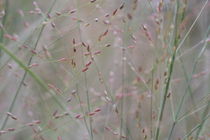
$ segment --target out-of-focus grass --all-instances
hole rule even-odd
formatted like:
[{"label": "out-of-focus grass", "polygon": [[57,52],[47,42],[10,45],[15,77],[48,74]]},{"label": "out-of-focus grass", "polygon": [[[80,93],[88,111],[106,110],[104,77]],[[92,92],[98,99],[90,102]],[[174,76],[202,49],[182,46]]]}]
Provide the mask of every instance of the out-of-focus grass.
[{"label": "out-of-focus grass", "polygon": [[134,0],[128,1],[118,0],[114,1],[110,0],[41,0],[34,1],[22,0],[3,0],[0,4],[1,13],[0,18],[1,22],[0,45],[1,54],[0,59],[0,139],[5,140],[13,139],[18,140],[40,139],[65,140],[72,139],[76,140],[85,139],[96,140],[100,139],[107,140],[123,139],[130,140],[149,139],[158,140],[167,139],[171,140],[182,139],[210,139],[209,126],[209,92],[209,63],[209,21],[209,0]]}]

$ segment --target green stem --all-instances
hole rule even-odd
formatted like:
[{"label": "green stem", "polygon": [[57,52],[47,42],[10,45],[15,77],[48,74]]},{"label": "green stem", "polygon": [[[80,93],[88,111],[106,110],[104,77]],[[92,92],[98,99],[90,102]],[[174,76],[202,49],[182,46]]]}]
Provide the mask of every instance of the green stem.
[{"label": "green stem", "polygon": [[[17,89],[15,94],[9,107],[8,112],[12,112],[13,108],[14,108],[15,102],[19,94],[23,83],[26,77],[28,72],[30,73],[31,71],[30,72],[28,68],[26,68],[23,76]],[[45,25],[43,25],[36,41],[34,47],[34,49],[36,49],[38,45],[38,43],[40,39],[42,33],[44,29]],[[9,116],[7,115],[3,122],[0,130],[3,130],[5,127],[8,121]],[[12,55],[7,49],[2,46],[3,49],[1,50],[3,50],[8,54],[11,56]],[[31,63],[33,58],[33,55],[32,55],[29,60],[27,65],[28,67]],[[57,0],[54,0],[54,1],[48,12],[49,13],[51,12],[52,8],[54,5],[56,1]],[[21,63],[23,62],[17,60],[19,59],[16,59],[16,61],[17,62],[20,62],[17,64],[24,66]],[[13,57],[14,59],[14,56]]]},{"label": "green stem", "polygon": [[158,140],[159,139],[160,127],[161,121],[162,123],[163,114],[166,102],[168,92],[169,88],[172,75],[173,71],[174,64],[175,60],[174,62],[176,55],[176,50],[175,48],[172,58],[169,68],[168,72],[169,70],[169,75],[167,79],[165,88],[163,97],[162,102],[160,106],[160,110],[158,119],[158,123],[156,131],[155,140]]},{"label": "green stem", "polygon": [[[2,26],[0,34],[0,43],[3,43],[4,35],[4,30],[5,26],[4,28],[8,14],[9,2],[9,0],[5,0],[5,10],[4,8],[5,15],[3,16],[2,23],[1,22]],[[1,55],[1,49],[0,51],[0,57]]]},{"label": "green stem", "polygon": [[[175,117],[175,121],[173,123],[172,127],[170,131],[170,134],[168,139],[170,139],[172,135],[172,133],[176,124],[177,124],[178,117],[181,110],[181,108],[184,102],[184,100],[187,95],[187,90],[189,89],[190,85],[189,85],[192,80],[192,77],[195,72],[196,67],[200,57],[201,57],[204,52],[206,47],[207,47],[207,43],[206,41],[204,45],[201,50],[201,51],[198,55],[195,60],[195,62],[192,69],[192,73],[190,75],[191,78],[187,80],[188,84],[187,83],[187,88],[185,90],[184,95],[183,95],[179,104],[178,107]],[[210,29],[210,25],[207,31],[206,37],[205,37],[207,40],[208,36]],[[193,91],[189,92],[190,93]]]},{"label": "green stem", "polygon": [[[177,50],[178,39],[177,38],[177,29],[175,29],[173,34],[174,38],[172,47],[173,46],[175,47],[174,50],[171,46],[172,51],[173,49],[173,53],[171,59],[171,61],[169,58],[169,63],[168,76],[166,80],[166,87],[165,85],[162,101],[160,106],[159,117],[158,115],[158,120],[157,120],[158,122],[155,135],[155,140],[158,140],[159,138],[160,129],[160,125],[162,121],[164,110],[166,102],[167,96],[169,89],[172,75],[175,61]],[[177,24],[178,13],[179,5],[179,1],[177,0],[176,5],[176,10],[175,14],[176,13],[174,21],[175,23],[175,28]]]}]

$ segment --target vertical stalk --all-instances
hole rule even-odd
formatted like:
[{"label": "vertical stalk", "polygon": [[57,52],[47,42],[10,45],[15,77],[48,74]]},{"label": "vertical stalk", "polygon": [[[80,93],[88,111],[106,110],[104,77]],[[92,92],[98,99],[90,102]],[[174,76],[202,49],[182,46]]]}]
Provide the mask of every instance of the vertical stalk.
[{"label": "vertical stalk", "polygon": [[[173,52],[172,56],[169,60],[168,63],[169,61],[168,73],[167,71],[168,75],[166,79],[166,84],[165,86],[161,104],[160,105],[160,109],[159,114],[157,122],[158,120],[158,122],[155,135],[155,140],[158,140],[159,138],[160,131],[160,127],[163,117],[163,115],[165,107],[167,96],[169,89],[172,76],[174,66],[177,50],[178,41],[177,36],[177,28],[174,29],[174,36],[173,34],[174,38],[173,43],[174,48],[172,48]],[[177,21],[179,6],[179,1],[177,0],[176,3],[176,11],[175,22],[174,20],[175,24],[175,28],[177,26]]]},{"label": "vertical stalk", "polygon": [[[12,112],[13,108],[14,108],[15,102],[19,94],[23,83],[27,75],[28,71],[26,69],[24,73],[24,74],[20,82],[15,94],[9,107],[8,112]],[[44,29],[45,25],[43,25],[39,33],[33,49],[36,49],[38,45],[38,43],[41,37],[41,35]],[[4,120],[1,126],[0,130],[3,130],[5,127],[8,121],[9,116],[7,115]],[[53,3],[50,8],[48,12],[49,13],[50,13],[52,9],[56,2],[56,0],[54,0]],[[31,63],[33,58],[33,55],[32,55],[29,60],[27,64],[28,67]]]},{"label": "vertical stalk", "polygon": [[120,138],[119,139],[121,140],[122,138],[123,128],[124,114],[124,96],[123,96],[125,93],[125,49],[123,46],[122,51],[122,97],[120,105],[120,116],[121,114],[120,119]]},{"label": "vertical stalk", "polygon": [[[4,35],[4,30],[5,26],[4,28],[8,14],[9,4],[9,0],[5,0],[4,8],[5,6],[4,10],[5,14],[3,17],[1,25],[2,27],[1,26],[0,37],[0,43],[3,43]],[[1,49],[0,51],[0,58],[1,56]]]}]

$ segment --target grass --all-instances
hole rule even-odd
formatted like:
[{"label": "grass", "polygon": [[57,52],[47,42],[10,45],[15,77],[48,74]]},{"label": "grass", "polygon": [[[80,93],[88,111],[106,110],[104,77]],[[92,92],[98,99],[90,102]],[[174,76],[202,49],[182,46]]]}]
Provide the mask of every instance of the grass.
[{"label": "grass", "polygon": [[85,139],[96,140],[100,139],[107,140],[139,140],[143,139],[154,140],[169,139],[167,140],[186,139],[200,140],[210,138],[209,129],[209,111],[210,107],[209,94],[209,32],[210,28],[208,14],[209,0],[202,1],[194,0],[182,0],[166,1],[160,0],[124,1],[94,0],[86,1],[80,0],[58,1],[54,0],[36,1],[16,0],[18,1],[3,1],[0,8],[2,12],[0,38],[0,78],[1,82],[0,87],[0,140],[18,139],[16,140],[43,140],[48,139],[52,140]]}]

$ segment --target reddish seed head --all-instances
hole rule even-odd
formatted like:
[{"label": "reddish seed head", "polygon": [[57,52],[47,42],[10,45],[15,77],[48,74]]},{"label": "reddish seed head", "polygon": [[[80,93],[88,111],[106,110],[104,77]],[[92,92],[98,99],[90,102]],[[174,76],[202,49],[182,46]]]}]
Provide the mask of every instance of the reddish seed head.
[{"label": "reddish seed head", "polygon": [[57,88],[56,87],[56,91],[59,93],[62,93],[61,89]]},{"label": "reddish seed head", "polygon": [[72,14],[76,12],[76,9],[74,9],[70,11],[70,14]]},{"label": "reddish seed head", "polygon": [[61,62],[66,61],[69,59],[65,58],[60,58],[62,59],[57,60],[57,62],[60,62],[63,61]]},{"label": "reddish seed head", "polygon": [[6,112],[8,113],[6,114],[14,120],[17,120],[17,117],[11,113],[10,112]]},{"label": "reddish seed head", "polygon": [[95,112],[100,112],[101,110],[102,109],[98,108],[93,111]]},{"label": "reddish seed head", "polygon": [[82,116],[79,114],[74,117],[77,119],[78,119]]},{"label": "reddish seed head", "polygon": [[145,129],[143,127],[142,132],[143,133],[145,133]]},{"label": "reddish seed head", "polygon": [[73,17],[72,20],[74,20],[78,22],[84,22],[84,21],[75,17]]},{"label": "reddish seed head", "polygon": [[91,112],[87,115],[92,116],[96,114],[97,113],[93,112]]},{"label": "reddish seed head", "polygon": [[13,36],[9,34],[4,34],[4,37],[10,40],[17,41],[17,36]]},{"label": "reddish seed head", "polygon": [[34,63],[30,65],[29,64],[29,68],[36,67],[34,66],[39,66],[39,64],[38,63]]},{"label": "reddish seed head", "polygon": [[53,118],[57,119],[61,117],[60,115],[53,116],[55,117]]},{"label": "reddish seed head", "polygon": [[88,67],[85,67],[82,71],[82,72],[86,72],[88,69]]},{"label": "reddish seed head", "polygon": [[40,124],[42,122],[39,120],[34,120],[33,123],[36,124]]},{"label": "reddish seed head", "polygon": [[91,55],[91,53],[89,52],[85,52],[84,55],[87,56]]},{"label": "reddish seed head", "polygon": [[90,46],[88,44],[87,49],[87,51],[90,52]]},{"label": "reddish seed head", "polygon": [[135,35],[131,35],[132,40],[136,42],[136,38]]},{"label": "reddish seed head", "polygon": [[72,90],[71,94],[74,95],[78,92],[76,90]]},{"label": "reddish seed head", "polygon": [[112,130],[108,127],[106,127],[104,128],[108,131],[110,131]]},{"label": "reddish seed head", "polygon": [[71,60],[71,64],[74,68],[76,65],[76,61],[75,63],[74,59]]},{"label": "reddish seed head", "polygon": [[29,85],[24,81],[23,80],[23,85],[25,86]]},{"label": "reddish seed head", "polygon": [[103,20],[103,23],[106,25],[111,25],[110,21],[108,20]]},{"label": "reddish seed head", "polygon": [[15,131],[15,128],[8,128],[7,131],[11,131],[9,132],[14,131]]},{"label": "reddish seed head", "polygon": [[55,86],[49,83],[48,82],[48,87],[51,88],[55,88]]},{"label": "reddish seed head", "polygon": [[52,29],[53,28],[57,27],[56,26],[54,22],[51,22]]},{"label": "reddish seed head", "polygon": [[101,53],[101,51],[98,51],[94,52],[94,55],[97,55]]},{"label": "reddish seed head", "polygon": [[126,138],[126,136],[121,136],[121,138]]},{"label": "reddish seed head", "polygon": [[133,17],[132,16],[129,12],[127,15],[127,16],[129,20],[132,20]]},{"label": "reddish seed head", "polygon": [[70,114],[67,112],[65,112],[64,115],[67,116]]},{"label": "reddish seed head", "polygon": [[58,111],[57,110],[53,112],[53,116],[56,116]]},{"label": "reddish seed head", "polygon": [[157,11],[160,12],[162,11],[163,3],[163,1],[160,1],[157,8]]},{"label": "reddish seed head", "polygon": [[69,102],[73,99],[71,97],[67,99],[67,102]]},{"label": "reddish seed head", "polygon": [[24,45],[20,46],[23,48],[26,48],[27,50],[28,46]]},{"label": "reddish seed head", "polygon": [[41,123],[41,121],[39,120],[35,120],[31,122],[26,124],[26,126],[33,126]]},{"label": "reddish seed head", "polygon": [[92,62],[90,61],[86,64],[85,65],[86,67],[90,66]]},{"label": "reddish seed head", "polygon": [[32,123],[28,123],[25,125],[30,126],[34,126],[36,124]]},{"label": "reddish seed head", "polygon": [[108,28],[104,33],[99,36],[98,40],[101,41],[102,37],[106,36],[108,33]]},{"label": "reddish seed head", "polygon": [[54,90],[59,93],[62,93],[62,91],[54,85],[52,84],[48,84],[48,87]]},{"label": "reddish seed head", "polygon": [[86,22],[85,27],[87,27],[91,24],[87,23]]},{"label": "reddish seed head", "polygon": [[134,48],[136,47],[131,45],[129,46],[127,47],[129,48]]},{"label": "reddish seed head", "polygon": [[106,36],[108,32],[108,28],[104,33],[103,36]]},{"label": "reddish seed head", "polygon": [[121,137],[122,138],[126,138],[126,136],[120,136],[120,134],[116,132],[114,132],[111,128],[107,127],[105,127],[106,130],[110,132],[114,135],[117,135]]},{"label": "reddish seed head", "polygon": [[57,16],[60,16],[62,14],[59,12],[55,12]]},{"label": "reddish seed head", "polygon": [[85,43],[83,42],[82,41],[82,46],[87,47]]},{"label": "reddish seed head", "polygon": [[142,28],[145,34],[149,41],[153,41],[152,40],[150,33],[149,33],[146,25],[143,25]]},{"label": "reddish seed head", "polygon": [[160,25],[160,20],[156,18],[154,20],[157,25]]},{"label": "reddish seed head", "polygon": [[106,44],[105,47],[110,47],[111,45],[110,44]]},{"label": "reddish seed head", "polygon": [[118,9],[115,9],[112,14],[114,16],[117,12]]},{"label": "reddish seed head", "polygon": [[89,2],[93,3],[97,0],[92,0]]},{"label": "reddish seed head", "polygon": [[1,130],[0,133],[0,135],[7,133],[7,131],[3,130]]},{"label": "reddish seed head", "polygon": [[74,53],[76,53],[76,48],[73,48]]},{"label": "reddish seed head", "polygon": [[170,91],[167,96],[168,99],[171,95]]},{"label": "reddish seed head", "polygon": [[76,43],[74,38],[73,37],[73,41],[72,41],[75,46]]},{"label": "reddish seed head", "polygon": [[147,31],[147,27],[148,26],[144,25],[142,27],[144,31]]},{"label": "reddish seed head", "polygon": [[105,13],[105,17],[109,17],[109,16],[108,12],[106,15]]},{"label": "reddish seed head", "polygon": [[38,53],[34,50],[31,50],[31,54],[32,53],[36,55]]},{"label": "reddish seed head", "polygon": [[122,10],[124,7],[124,2],[120,7],[119,9]]}]

